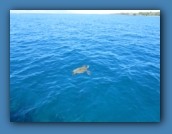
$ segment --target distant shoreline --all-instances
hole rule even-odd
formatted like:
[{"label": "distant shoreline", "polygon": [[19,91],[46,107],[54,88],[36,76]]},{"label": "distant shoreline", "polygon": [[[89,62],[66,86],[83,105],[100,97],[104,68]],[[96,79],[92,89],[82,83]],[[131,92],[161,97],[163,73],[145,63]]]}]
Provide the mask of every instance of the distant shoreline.
[{"label": "distant shoreline", "polygon": [[[85,15],[121,15],[136,16],[158,16],[156,17],[160,16],[160,12],[142,12],[136,13],[132,12],[134,13],[118,13],[104,14],[82,14]],[[12,12],[9,14],[59,14],[57,15],[61,14],[62,15],[71,14],[75,15],[73,14],[77,15],[81,15],[80,14],[70,13],[30,13],[32,12],[28,13],[30,12],[26,13],[16,13],[18,12],[14,13]]]},{"label": "distant shoreline", "polygon": [[114,13],[111,15],[124,15],[137,16],[160,16],[160,12],[140,12],[138,13]]}]

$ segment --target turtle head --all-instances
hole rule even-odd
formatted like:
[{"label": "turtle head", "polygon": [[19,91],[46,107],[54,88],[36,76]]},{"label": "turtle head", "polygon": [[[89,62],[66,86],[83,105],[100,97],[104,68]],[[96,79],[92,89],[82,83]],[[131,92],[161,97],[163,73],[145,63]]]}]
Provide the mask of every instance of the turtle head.
[{"label": "turtle head", "polygon": [[89,66],[84,65],[81,67],[87,68],[88,70]]}]

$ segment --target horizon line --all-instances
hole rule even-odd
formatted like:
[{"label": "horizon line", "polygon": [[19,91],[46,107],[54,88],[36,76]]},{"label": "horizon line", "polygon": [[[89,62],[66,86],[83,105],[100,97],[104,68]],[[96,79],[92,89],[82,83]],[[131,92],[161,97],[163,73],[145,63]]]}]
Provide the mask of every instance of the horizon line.
[{"label": "horizon line", "polygon": [[38,13],[51,14],[108,14],[123,13],[132,13],[147,12],[160,12],[160,10],[10,10],[10,14],[13,13],[19,14],[20,13],[36,13],[40,14]]}]

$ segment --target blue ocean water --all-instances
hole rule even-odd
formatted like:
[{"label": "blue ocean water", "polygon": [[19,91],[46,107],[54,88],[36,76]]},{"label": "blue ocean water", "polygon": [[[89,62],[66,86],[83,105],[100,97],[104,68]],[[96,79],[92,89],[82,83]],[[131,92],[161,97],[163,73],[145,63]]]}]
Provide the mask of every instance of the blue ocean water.
[{"label": "blue ocean water", "polygon": [[[160,122],[160,17],[140,16],[101,15],[61,14],[10,14],[10,120],[13,122]],[[72,76],[72,71],[77,68],[88,64],[91,75],[85,73]]]}]

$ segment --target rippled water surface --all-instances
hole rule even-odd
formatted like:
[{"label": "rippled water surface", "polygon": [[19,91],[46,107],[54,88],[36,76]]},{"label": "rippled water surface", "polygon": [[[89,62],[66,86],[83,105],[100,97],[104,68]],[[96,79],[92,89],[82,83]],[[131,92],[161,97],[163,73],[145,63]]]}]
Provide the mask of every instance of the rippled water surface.
[{"label": "rippled water surface", "polygon": [[[160,122],[160,17],[134,16],[102,15],[46,14],[10,14],[10,120],[13,122]],[[85,73],[72,76],[72,71],[77,68],[88,64],[91,75]]]}]

